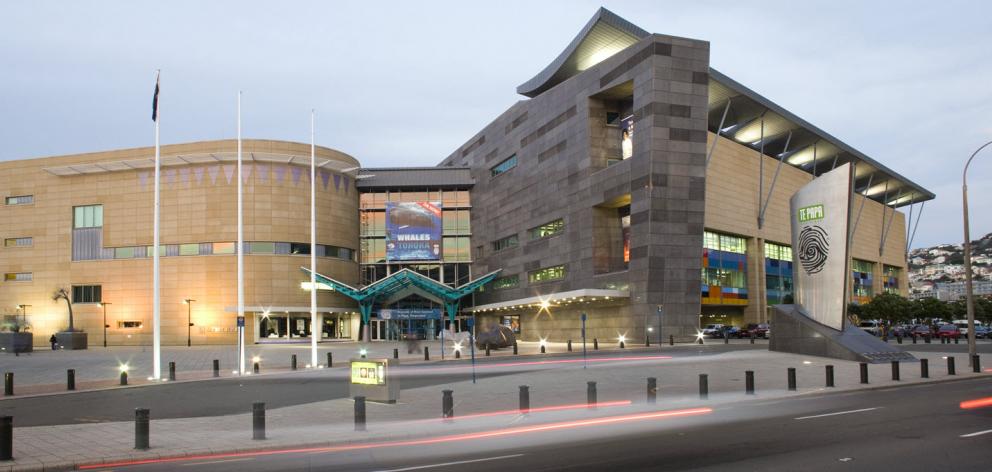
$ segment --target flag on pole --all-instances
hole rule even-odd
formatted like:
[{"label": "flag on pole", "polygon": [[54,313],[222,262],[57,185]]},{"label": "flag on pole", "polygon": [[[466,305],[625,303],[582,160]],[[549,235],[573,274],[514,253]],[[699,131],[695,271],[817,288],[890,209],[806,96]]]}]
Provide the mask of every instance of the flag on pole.
[{"label": "flag on pole", "polygon": [[157,121],[158,101],[160,87],[159,84],[159,76],[157,73],[156,79],[156,83],[154,92],[152,108],[153,108],[152,117],[152,121]]}]

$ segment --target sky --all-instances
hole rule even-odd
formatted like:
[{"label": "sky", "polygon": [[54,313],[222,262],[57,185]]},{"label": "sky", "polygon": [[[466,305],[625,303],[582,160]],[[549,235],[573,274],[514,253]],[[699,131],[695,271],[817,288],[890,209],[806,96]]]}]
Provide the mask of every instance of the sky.
[{"label": "sky", "polygon": [[[366,167],[437,164],[520,98],[515,89],[554,59],[601,5],[648,31],[709,40],[712,66],[938,195],[926,204],[913,247],[961,242],[961,171],[970,153],[992,138],[992,27],[992,1],[899,2],[827,1],[502,1],[490,2],[448,1],[210,1],[21,1],[0,2],[0,161],[153,145],[151,101],[156,69],[162,69],[161,132],[163,144],[229,138],[236,136],[236,93],[243,90],[242,114],[244,137],[309,142],[309,110],[317,109],[317,143],[353,155]],[[992,145],[976,157],[968,174],[973,239],[992,231]]]}]

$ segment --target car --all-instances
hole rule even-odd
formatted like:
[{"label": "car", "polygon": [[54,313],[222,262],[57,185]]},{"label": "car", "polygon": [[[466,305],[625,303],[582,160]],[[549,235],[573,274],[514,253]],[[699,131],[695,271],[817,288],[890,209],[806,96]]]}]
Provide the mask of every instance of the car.
[{"label": "car", "polygon": [[[958,327],[960,334],[962,338],[967,337],[968,329],[968,320],[954,320],[952,323]],[[981,337],[978,332],[978,328],[984,328],[984,324],[979,320],[975,320],[976,333],[976,337]]]},{"label": "car", "polygon": [[940,326],[937,332],[937,337],[942,338],[953,339],[957,339],[961,337],[961,334],[957,326],[952,324],[946,324],[941,326]]},{"label": "car", "polygon": [[751,338],[766,338],[769,330],[769,325],[765,323],[755,324],[753,323],[748,325],[744,330],[742,330],[741,336]]},{"label": "car", "polygon": [[992,332],[989,327],[983,326],[976,326],[975,330],[975,334],[976,338],[989,338],[990,332]]},{"label": "car", "polygon": [[859,322],[859,328],[865,331],[874,336],[880,336],[880,322],[873,320],[867,320]]},{"label": "car", "polygon": [[724,325],[720,324],[708,324],[702,331],[702,335],[707,336],[715,337],[715,333],[720,333],[722,330]]},{"label": "car", "polygon": [[907,337],[911,336],[911,327],[906,325],[894,325],[890,327],[888,332],[890,337]]},{"label": "car", "polygon": [[930,327],[923,325],[918,325],[913,327],[909,334],[913,337],[923,337],[932,335]]}]

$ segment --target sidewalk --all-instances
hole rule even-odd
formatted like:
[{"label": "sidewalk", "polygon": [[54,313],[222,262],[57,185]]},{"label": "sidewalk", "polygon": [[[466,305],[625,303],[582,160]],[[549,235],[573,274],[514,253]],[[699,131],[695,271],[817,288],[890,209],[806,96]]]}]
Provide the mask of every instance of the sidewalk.
[{"label": "sidewalk", "polygon": [[[860,385],[858,363],[754,350],[746,350],[699,357],[591,362],[586,370],[579,364],[538,365],[534,370],[484,379],[475,384],[470,381],[468,367],[451,365],[466,372],[466,381],[402,391],[398,405],[368,404],[368,432],[353,432],[353,402],[348,398],[268,410],[267,415],[267,441],[251,441],[251,405],[245,405],[245,414],[214,417],[155,420],[155,408],[151,405],[151,451],[133,451],[134,425],[130,422],[15,428],[14,463],[0,464],[0,470],[37,470],[140,459],[294,447],[343,445],[363,442],[425,438],[462,432],[486,430],[564,420],[707,406],[718,412],[732,403],[824,393],[824,365],[834,365],[836,386],[829,391],[848,391],[991,375],[971,373],[963,356],[957,353],[958,375],[950,378],[940,353],[913,353],[930,361],[930,379],[919,378],[919,363],[903,363],[901,381],[890,381],[890,364],[869,365],[869,385]],[[585,403],[587,381],[598,382],[598,403],[631,401],[631,405],[516,415],[519,385],[530,385],[531,408]],[[443,389],[454,390],[455,421],[439,421]],[[657,405],[645,405],[645,378],[656,376],[659,388]],[[754,370],[757,396],[744,396],[744,370]],[[709,374],[709,400],[698,399],[698,374]],[[786,391],[786,369],[796,367],[798,391]],[[510,414],[458,419],[469,414],[510,410]],[[520,367],[492,367],[512,370]]]}]

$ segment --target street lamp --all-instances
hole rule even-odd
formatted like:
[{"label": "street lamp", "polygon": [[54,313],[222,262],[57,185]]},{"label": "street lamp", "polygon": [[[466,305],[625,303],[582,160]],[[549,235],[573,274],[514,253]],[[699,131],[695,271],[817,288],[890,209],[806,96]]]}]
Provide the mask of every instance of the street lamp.
[{"label": "street lamp", "polygon": [[22,310],[22,316],[23,322],[25,326],[27,325],[26,318],[26,311],[27,307],[31,307],[33,305],[26,304],[22,304],[17,306]]},{"label": "street lamp", "polygon": [[107,329],[109,326],[107,323],[107,305],[113,304],[109,302],[100,302],[100,305],[103,309],[103,347],[107,348]]},{"label": "street lamp", "polygon": [[981,150],[992,144],[992,140],[984,144],[975,151],[970,157],[966,163],[962,176],[963,221],[964,225],[964,255],[966,286],[966,302],[968,321],[968,336],[969,366],[977,353],[976,352],[974,309],[973,279],[972,272],[970,234],[967,193],[967,171],[973,159]]},{"label": "street lamp", "polygon": [[197,300],[187,298],[183,300],[183,303],[187,305],[188,309],[188,331],[187,346],[191,348],[191,327],[194,325],[191,321],[191,304]]}]

